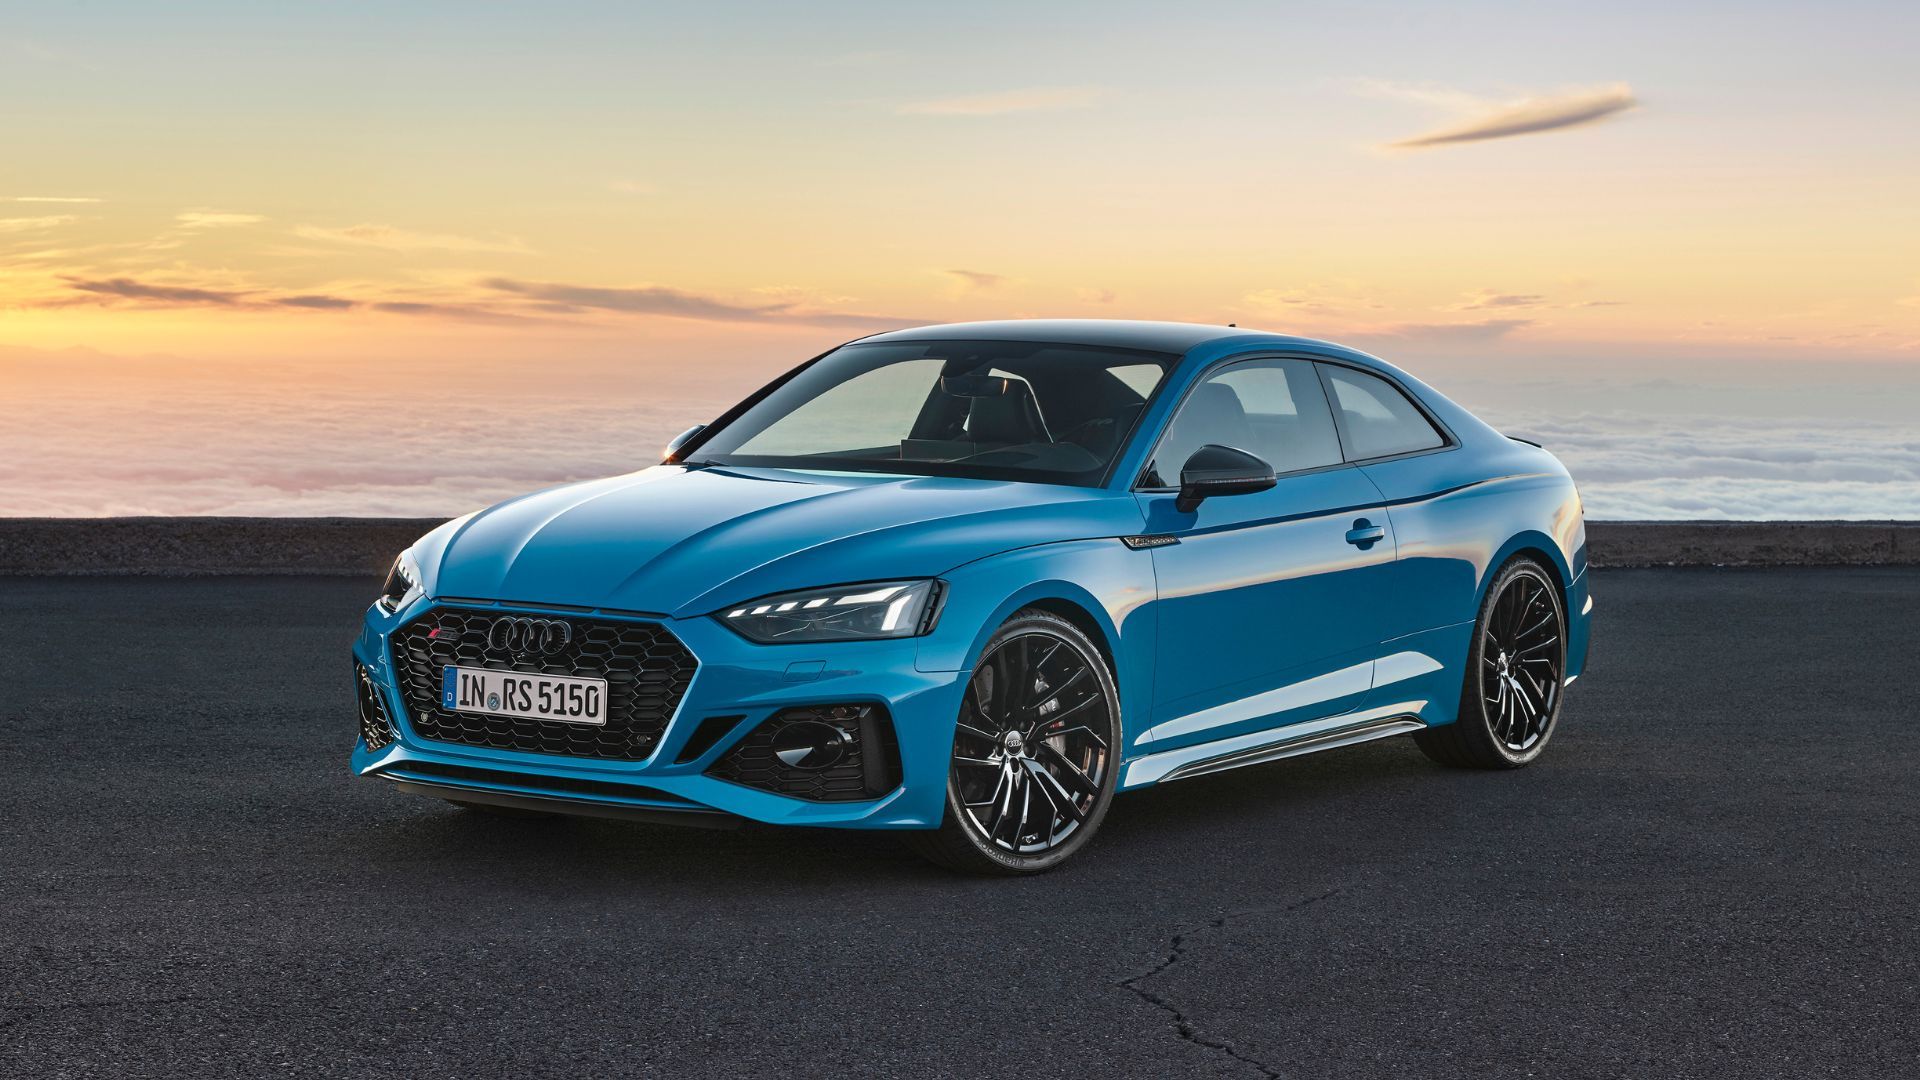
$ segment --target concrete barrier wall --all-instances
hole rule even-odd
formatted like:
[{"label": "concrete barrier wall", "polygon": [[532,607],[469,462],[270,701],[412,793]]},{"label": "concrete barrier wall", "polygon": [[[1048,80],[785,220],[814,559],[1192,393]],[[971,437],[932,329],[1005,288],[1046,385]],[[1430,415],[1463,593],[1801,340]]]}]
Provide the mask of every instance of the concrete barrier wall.
[{"label": "concrete barrier wall", "polygon": [[[438,523],[436,519],[188,518],[0,519],[0,575],[100,576],[105,575],[177,576],[263,574],[375,576],[383,574],[395,554]],[[1920,522],[1592,522],[1588,525],[1591,563],[1605,567],[1920,565]]]}]

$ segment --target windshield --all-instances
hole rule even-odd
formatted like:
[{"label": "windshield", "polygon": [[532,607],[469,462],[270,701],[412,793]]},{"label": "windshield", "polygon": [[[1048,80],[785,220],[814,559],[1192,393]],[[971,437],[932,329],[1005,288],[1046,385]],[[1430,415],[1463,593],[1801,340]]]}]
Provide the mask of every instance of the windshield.
[{"label": "windshield", "polygon": [[847,345],[803,369],[701,443],[688,462],[994,478],[1088,485],[1099,484],[1175,358],[1167,354],[1051,343],[918,341]]}]

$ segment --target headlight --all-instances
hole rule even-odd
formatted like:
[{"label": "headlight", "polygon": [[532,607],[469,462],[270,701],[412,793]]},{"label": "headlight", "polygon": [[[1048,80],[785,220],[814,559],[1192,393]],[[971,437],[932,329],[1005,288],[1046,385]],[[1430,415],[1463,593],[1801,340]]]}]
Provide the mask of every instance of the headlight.
[{"label": "headlight", "polygon": [[418,567],[408,552],[402,552],[394,561],[387,576],[377,603],[389,613],[395,612],[420,589]]},{"label": "headlight", "polygon": [[714,615],[716,619],[747,638],[762,643],[812,643],[845,640],[910,637],[930,631],[936,616],[940,584],[936,579],[851,585],[769,596]]}]

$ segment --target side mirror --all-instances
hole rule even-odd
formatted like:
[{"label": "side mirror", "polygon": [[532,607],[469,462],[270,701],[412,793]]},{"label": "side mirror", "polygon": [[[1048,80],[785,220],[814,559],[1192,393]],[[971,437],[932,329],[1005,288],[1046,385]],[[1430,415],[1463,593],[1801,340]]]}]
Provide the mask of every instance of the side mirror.
[{"label": "side mirror", "polygon": [[706,429],[706,425],[695,425],[680,433],[668,442],[664,451],[663,462],[670,463],[677,459],[679,451],[694,438]]},{"label": "side mirror", "polygon": [[1208,497],[1253,493],[1274,488],[1276,477],[1273,468],[1260,458],[1244,451],[1217,444],[1207,444],[1196,450],[1183,466],[1180,476],[1180,486],[1175,506],[1181,513],[1191,513]]}]

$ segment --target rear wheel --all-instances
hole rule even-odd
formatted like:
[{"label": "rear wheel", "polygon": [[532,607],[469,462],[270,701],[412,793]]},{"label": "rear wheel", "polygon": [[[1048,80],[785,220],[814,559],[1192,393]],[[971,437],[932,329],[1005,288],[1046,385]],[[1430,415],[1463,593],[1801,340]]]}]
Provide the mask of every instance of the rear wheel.
[{"label": "rear wheel", "polygon": [[1450,766],[1499,769],[1524,766],[1539,756],[1552,736],[1561,705],[1566,651],[1566,621],[1556,575],[1529,557],[1519,557],[1505,565],[1487,591],[1474,630],[1457,722],[1415,732],[1417,745],[1433,760]]},{"label": "rear wheel", "polygon": [[989,642],[969,680],[953,743],[943,824],[936,830],[903,834],[908,844],[933,861],[967,873],[1010,875],[1037,873],[1059,865],[1090,840],[1110,806],[1117,776],[1119,737],[1118,697],[1111,672],[1096,646],[1073,624],[1049,613],[1029,609],[1008,620]]}]

